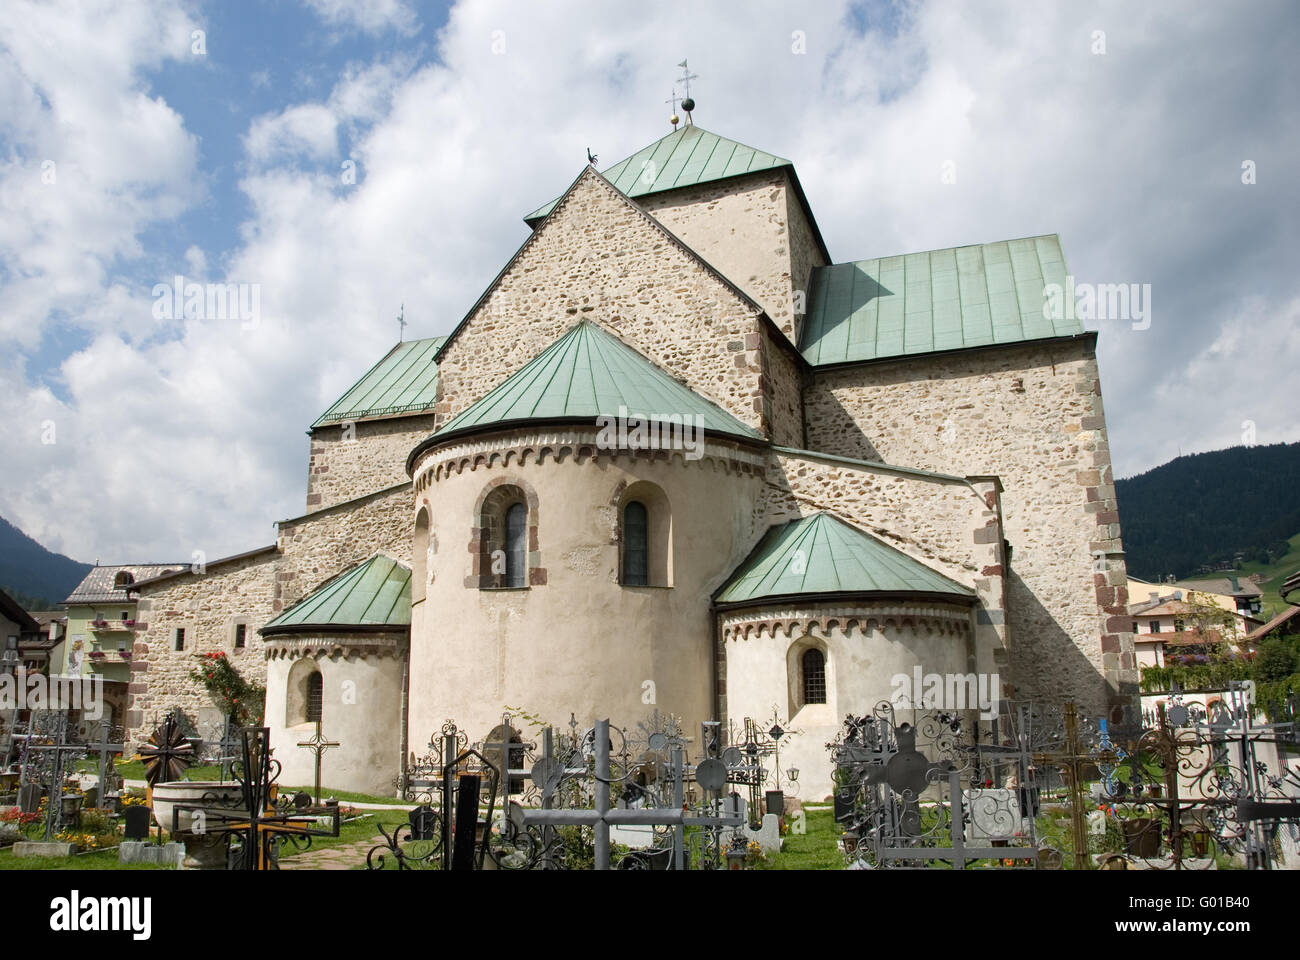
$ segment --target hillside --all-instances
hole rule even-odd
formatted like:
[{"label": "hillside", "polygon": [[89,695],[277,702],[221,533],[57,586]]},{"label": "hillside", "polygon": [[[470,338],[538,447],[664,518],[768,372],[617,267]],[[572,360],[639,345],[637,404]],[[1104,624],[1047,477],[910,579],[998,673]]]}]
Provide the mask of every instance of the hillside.
[{"label": "hillside", "polygon": [[1195,577],[1203,564],[1235,563],[1238,567],[1278,575],[1293,547],[1289,541],[1300,527],[1300,443],[1231,448],[1213,452],[1183,456],[1137,476],[1116,481],[1124,545],[1130,575],[1153,581],[1171,573],[1180,578]]},{"label": "hillside", "polygon": [[73,560],[63,555],[49,551],[4,519],[0,517],[0,587],[26,609],[50,609],[65,598],[84,577],[91,565]]}]

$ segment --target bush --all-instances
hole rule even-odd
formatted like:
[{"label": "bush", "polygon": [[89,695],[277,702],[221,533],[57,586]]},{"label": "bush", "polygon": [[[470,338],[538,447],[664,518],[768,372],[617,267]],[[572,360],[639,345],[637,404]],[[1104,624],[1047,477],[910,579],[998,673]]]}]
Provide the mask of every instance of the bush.
[{"label": "bush", "polygon": [[224,652],[198,654],[199,666],[191,670],[190,678],[205,688],[209,694],[226,715],[233,717],[237,726],[261,724],[265,711],[265,689],[246,680],[229,660]]},{"label": "bush", "polygon": [[1270,639],[1261,644],[1258,655],[1255,661],[1256,679],[1261,682],[1280,681],[1297,671],[1297,655],[1291,645],[1280,639]]}]

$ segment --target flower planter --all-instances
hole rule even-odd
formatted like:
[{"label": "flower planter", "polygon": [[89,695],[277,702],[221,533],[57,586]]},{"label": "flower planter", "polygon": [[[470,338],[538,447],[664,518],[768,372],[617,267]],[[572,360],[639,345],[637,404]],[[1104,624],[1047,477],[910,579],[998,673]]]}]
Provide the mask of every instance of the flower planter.
[{"label": "flower planter", "polygon": [[217,781],[174,781],[156,784],[153,791],[153,813],[155,821],[165,832],[172,833],[174,815],[176,818],[176,829],[173,840],[185,843],[186,854],[181,866],[187,869],[221,870],[226,868],[226,836],[217,832],[198,835],[190,832],[193,818],[192,811],[185,810],[176,815],[175,807],[180,804],[237,809],[242,799],[242,789],[238,783]]}]

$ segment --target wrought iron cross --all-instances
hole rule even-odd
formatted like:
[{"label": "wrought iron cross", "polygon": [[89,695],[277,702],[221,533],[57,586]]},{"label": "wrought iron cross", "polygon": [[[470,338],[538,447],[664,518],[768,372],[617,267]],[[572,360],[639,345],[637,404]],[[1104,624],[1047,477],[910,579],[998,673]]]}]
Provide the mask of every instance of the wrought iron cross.
[{"label": "wrought iron cross", "polygon": [[1088,843],[1083,788],[1084,771],[1086,767],[1101,764],[1118,765],[1120,759],[1112,749],[1105,747],[1088,751],[1079,733],[1077,708],[1073,700],[1066,700],[1063,707],[1064,741],[1062,748],[1056,751],[1036,751],[1033,756],[1035,765],[1051,765],[1061,770],[1068,783],[1070,791],[1073,854],[1075,869],[1088,869]]},{"label": "wrought iron cross", "polygon": [[107,771],[110,757],[120,754],[124,751],[125,747],[124,743],[109,743],[112,726],[110,720],[103,720],[100,724],[100,743],[86,744],[87,753],[98,753],[99,757],[98,775],[99,789],[100,794],[99,801],[100,806],[105,806],[105,796],[107,792]]},{"label": "wrought iron cross", "polygon": [[239,837],[242,843],[240,870],[272,870],[274,845],[286,839],[305,840],[308,844],[313,836],[339,836],[339,808],[334,806],[332,825],[328,830],[315,827],[316,818],[276,813],[273,803],[274,785],[279,769],[279,763],[271,759],[269,728],[248,727],[242,731],[242,758],[236,765],[235,775],[241,786],[241,809],[195,804],[176,804],[173,808],[173,833],[179,829],[182,813],[192,813],[190,830],[196,834],[214,834]]},{"label": "wrought iron cross", "polygon": [[317,805],[321,804],[321,779],[322,753],[329,748],[340,746],[339,742],[326,739],[322,733],[322,721],[316,720],[314,734],[310,739],[297,743],[298,747],[311,750],[314,755],[314,783],[315,789],[314,798]]}]

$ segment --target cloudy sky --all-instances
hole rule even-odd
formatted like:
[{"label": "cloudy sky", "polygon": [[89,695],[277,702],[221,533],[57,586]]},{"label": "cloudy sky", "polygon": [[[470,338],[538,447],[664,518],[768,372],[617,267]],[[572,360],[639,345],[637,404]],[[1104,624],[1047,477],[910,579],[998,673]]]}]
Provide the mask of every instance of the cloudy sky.
[{"label": "cloudy sky", "polygon": [[[395,341],[403,302],[409,338],[448,333],[528,233],[520,216],[559,193],[583,167],[588,146],[606,166],[668,132],[666,104],[681,60],[689,56],[700,126],[794,160],[833,257],[845,260],[1057,232],[1078,282],[1151,284],[1151,323],[1096,320],[1112,448],[1119,475],[1132,475],[1182,453],[1240,445],[1246,420],[1260,443],[1300,440],[1295,371],[1300,370],[1300,126],[1294,96],[1300,88],[1300,22],[1293,3],[891,3],[661,2],[650,4],[305,0],[5,3],[0,15],[0,514],[51,548],[88,561],[181,561],[200,548],[211,558],[272,542],[274,521],[303,512],[308,424]],[[154,288],[180,274],[188,282],[257,284],[259,320],[166,317]]]}]

